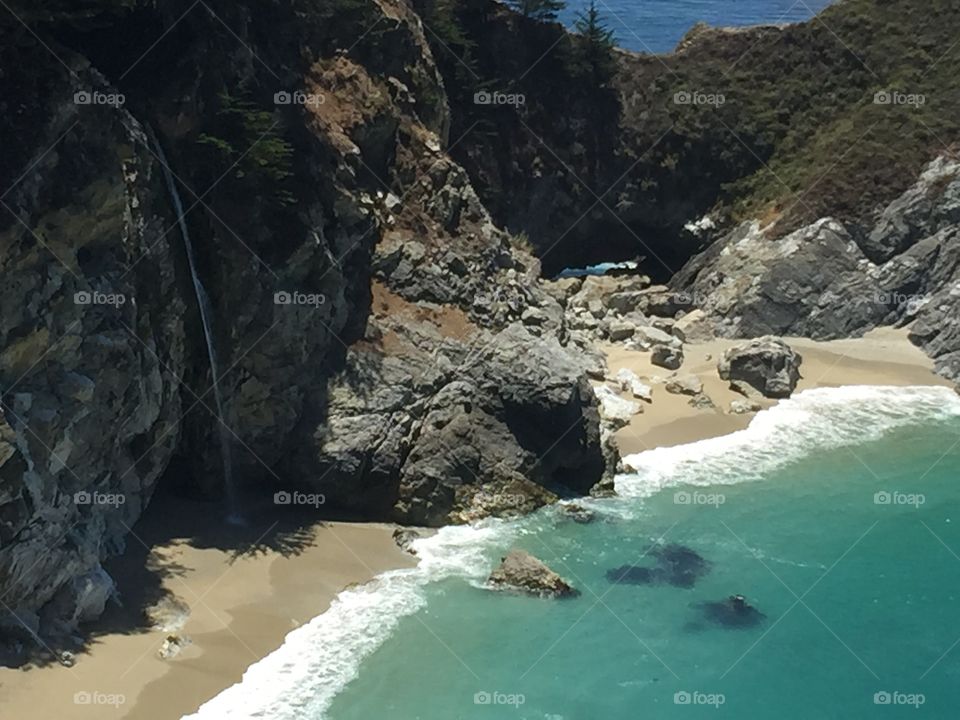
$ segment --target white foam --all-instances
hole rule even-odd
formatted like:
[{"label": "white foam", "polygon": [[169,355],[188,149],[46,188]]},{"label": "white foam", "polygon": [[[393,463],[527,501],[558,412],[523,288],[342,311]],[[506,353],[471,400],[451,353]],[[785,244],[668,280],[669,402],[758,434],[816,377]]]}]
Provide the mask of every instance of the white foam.
[{"label": "white foam", "polygon": [[950,389],[942,387],[847,386],[838,388],[821,388],[804,391],[757,415],[746,429],[729,435],[680,446],[655,449],[622,458],[624,473],[616,477],[616,492],[625,497],[646,497],[666,487],[681,485],[706,485],[729,484],[759,479],[772,469],[798,459],[817,450],[835,448],[878,439],[895,428],[960,416],[960,397]]},{"label": "white foam", "polygon": [[297,720],[322,718],[336,694],[357,675],[361,662],[387,639],[403,617],[413,614],[425,604],[423,589],[427,583],[449,577],[479,578],[489,571],[488,551],[507,542],[514,530],[511,524],[493,520],[474,526],[445,527],[431,537],[415,540],[413,547],[420,559],[417,567],[383,573],[366,585],[340,593],[327,611],[287,635],[281,647],[248,668],[240,682],[227,689],[181,720]]}]

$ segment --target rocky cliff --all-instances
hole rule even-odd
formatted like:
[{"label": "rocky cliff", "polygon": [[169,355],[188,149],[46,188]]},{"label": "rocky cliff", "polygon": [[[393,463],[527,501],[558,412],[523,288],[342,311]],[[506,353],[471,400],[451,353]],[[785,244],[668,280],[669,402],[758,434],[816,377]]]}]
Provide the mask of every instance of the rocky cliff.
[{"label": "rocky cliff", "polygon": [[[99,561],[122,550],[126,536],[158,485],[215,499],[223,494],[229,456],[235,486],[247,502],[269,501],[277,490],[301,490],[324,496],[326,512],[433,525],[531,510],[562,495],[584,493],[613,470],[613,460],[601,440],[597,407],[577,354],[569,351],[563,311],[539,286],[539,263],[492,220],[462,167],[451,159],[447,94],[418,17],[400,2],[341,0],[325,3],[279,1],[255,8],[235,3],[87,3],[83,9],[16,7],[18,18],[4,17],[0,83],[3,135],[8,141],[0,165],[0,265],[3,269],[0,362],[0,582],[7,639],[55,635],[99,614],[112,587]],[[199,305],[208,301],[214,374]],[[189,236],[201,293],[195,287],[185,241]]]}]

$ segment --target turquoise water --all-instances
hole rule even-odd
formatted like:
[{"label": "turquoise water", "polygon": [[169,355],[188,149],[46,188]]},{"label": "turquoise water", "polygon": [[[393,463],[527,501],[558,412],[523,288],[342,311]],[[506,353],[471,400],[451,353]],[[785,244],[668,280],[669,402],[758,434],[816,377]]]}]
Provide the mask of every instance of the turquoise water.
[{"label": "turquoise water", "polygon": [[[671,51],[687,31],[699,20],[714,26],[741,26],[765,23],[784,23],[805,21],[830,4],[831,0],[600,0],[596,3],[609,28],[614,30],[619,46],[636,51],[661,53]],[[589,0],[572,0],[559,18],[569,26],[573,26],[579,14],[589,6]]]},{"label": "turquoise water", "polygon": [[[953,718],[960,703],[960,399],[951,389],[852,387],[804,392],[758,415],[747,430],[726,437],[627,457],[617,481],[618,498],[582,501],[597,513],[593,524],[577,525],[552,508],[525,519],[446,528],[414,545],[421,559],[417,567],[385,574],[369,585],[344,591],[329,610],[288,635],[282,648],[249,668],[242,681],[204,705],[191,720],[485,720],[677,720],[685,718],[784,719]],[[526,548],[569,579],[582,593],[570,600],[546,600],[488,591],[483,580],[510,547]],[[709,563],[708,572],[690,587],[611,583],[609,571],[624,566],[653,567],[659,547],[687,547]],[[713,623],[701,606],[740,593],[764,616],[756,626],[731,628]]]},{"label": "turquoise water", "polygon": [[[596,503],[599,519],[588,526],[561,520],[552,511],[523,521],[486,549],[489,566],[510,545],[525,548],[548,562],[583,592],[576,600],[553,601],[497,594],[481,588],[478,577],[454,577],[426,586],[423,607],[401,621],[391,636],[364,662],[357,677],[335,698],[325,717],[335,720],[382,718],[434,720],[497,718],[552,720],[714,718],[952,718],[960,704],[960,647],[950,649],[960,636],[960,525],[959,449],[960,411],[946,390],[909,419],[903,417],[905,394],[883,408],[892,416],[864,427],[873,413],[867,405],[847,417],[849,398],[803,411],[820,419],[817,431],[832,439],[815,448],[785,414],[765,434],[776,446],[757,448],[760,437],[692,453],[695,462],[675,464],[679,450],[621,483],[632,497]],[[607,570],[627,564],[651,565],[650,545],[667,542],[690,547],[711,563],[710,572],[692,588],[611,584]],[[696,604],[723,599],[742,592],[767,617],[758,627],[732,629],[705,622]],[[663,470],[684,482],[657,490]],[[891,493],[891,504],[876,503],[877,492]]]}]

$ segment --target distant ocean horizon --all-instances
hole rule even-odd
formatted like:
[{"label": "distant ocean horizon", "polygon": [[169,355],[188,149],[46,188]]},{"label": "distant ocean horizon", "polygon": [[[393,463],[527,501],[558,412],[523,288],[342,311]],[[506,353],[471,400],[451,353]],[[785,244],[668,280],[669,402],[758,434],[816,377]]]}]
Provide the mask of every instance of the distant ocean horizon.
[{"label": "distant ocean horizon", "polygon": [[[805,21],[831,4],[834,0],[597,0],[597,5],[608,27],[614,31],[617,44],[626,49],[640,52],[657,53],[670,52],[693,25],[702,20],[712,26],[744,26],[771,23],[775,24]],[[569,27],[573,26],[577,18],[589,5],[589,0],[569,0],[566,9],[560,14],[560,20]]]}]

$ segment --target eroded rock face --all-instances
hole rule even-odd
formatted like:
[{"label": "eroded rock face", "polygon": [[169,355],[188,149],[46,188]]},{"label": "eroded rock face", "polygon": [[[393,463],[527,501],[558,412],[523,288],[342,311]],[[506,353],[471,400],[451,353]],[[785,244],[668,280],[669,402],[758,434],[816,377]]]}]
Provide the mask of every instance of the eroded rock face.
[{"label": "eroded rock face", "polygon": [[503,558],[500,566],[491,573],[488,582],[494,589],[516,591],[543,597],[572,597],[578,595],[578,591],[544,563],[532,555],[522,550],[511,550],[507,556]]},{"label": "eroded rock face", "polygon": [[688,263],[672,281],[676,294],[691,298],[721,336],[797,335],[821,339],[855,336],[884,325],[912,325],[910,338],[936,360],[938,372],[951,379],[960,379],[960,162],[943,156],[929,164],[913,187],[885,207],[872,227],[852,227],[853,232],[829,217],[780,239],[770,239],[757,222],[745,224],[726,235]]},{"label": "eroded rock face", "polygon": [[[40,610],[42,632],[67,628],[98,615],[110,584],[99,561],[123,546],[123,539],[144,508],[179,439],[182,399],[179,379],[185,372],[184,318],[186,306],[169,233],[175,219],[142,126],[129,112],[111,106],[75,104],[74,93],[93,90],[111,92],[104,79],[75,54],[61,52],[76,74],[72,76],[41,47],[23,48],[18,55],[6,47],[3,64],[35,67],[33,97],[4,120],[20,147],[5,157],[2,185],[9,189],[0,212],[0,385],[3,389],[0,434],[0,586],[6,605],[25,616]],[[13,76],[0,77],[0,94],[9,101],[18,97]]]},{"label": "eroded rock face", "polygon": [[791,395],[800,378],[800,367],[803,358],[779,338],[763,337],[734,347],[724,352],[718,364],[718,372],[722,380],[728,380],[733,388],[749,396],[754,390],[767,398],[785,398]]},{"label": "eroded rock face", "polygon": [[[272,494],[279,485],[318,489],[331,505],[374,518],[433,525],[529,511],[562,495],[583,493],[612,472],[616,461],[601,438],[597,404],[584,372],[603,376],[602,361],[570,351],[562,303],[539,287],[539,265],[491,222],[464,172],[445,152],[449,115],[443,87],[417,16],[402,3],[372,3],[361,11],[390,19],[383,33],[355,39],[378,18],[293,15],[286,6],[270,9],[289,32],[265,31],[246,8],[215,2],[238,37],[222,45],[210,13],[189,13],[169,39],[176,68],[151,55],[119,89],[76,53],[56,45],[74,77],[29,33],[1,49],[3,66],[29,68],[27,75],[0,74],[3,136],[19,139],[0,159],[0,270],[0,383],[4,390],[0,435],[0,589],[19,626],[64,630],[97,614],[111,587],[98,563],[118,551],[171,459],[185,461],[173,481],[216,498],[223,485],[210,371],[180,232],[146,127],[151,125],[172,167],[210,304],[235,478],[252,493]],[[109,19],[140,24],[137,31],[159,36],[175,18],[147,10]],[[75,103],[76,92],[129,92],[125,106]],[[321,104],[275,104],[273,94],[292,88],[325,98]],[[89,45],[112,69],[130,67],[126,45],[101,52]],[[223,90],[251,89],[242,111],[224,112]],[[263,112],[274,129],[246,136],[229,123],[256,122]],[[236,62],[236,39],[256,49],[260,63]],[[229,156],[212,163],[206,139]],[[260,162],[245,150],[280,149]]]}]

